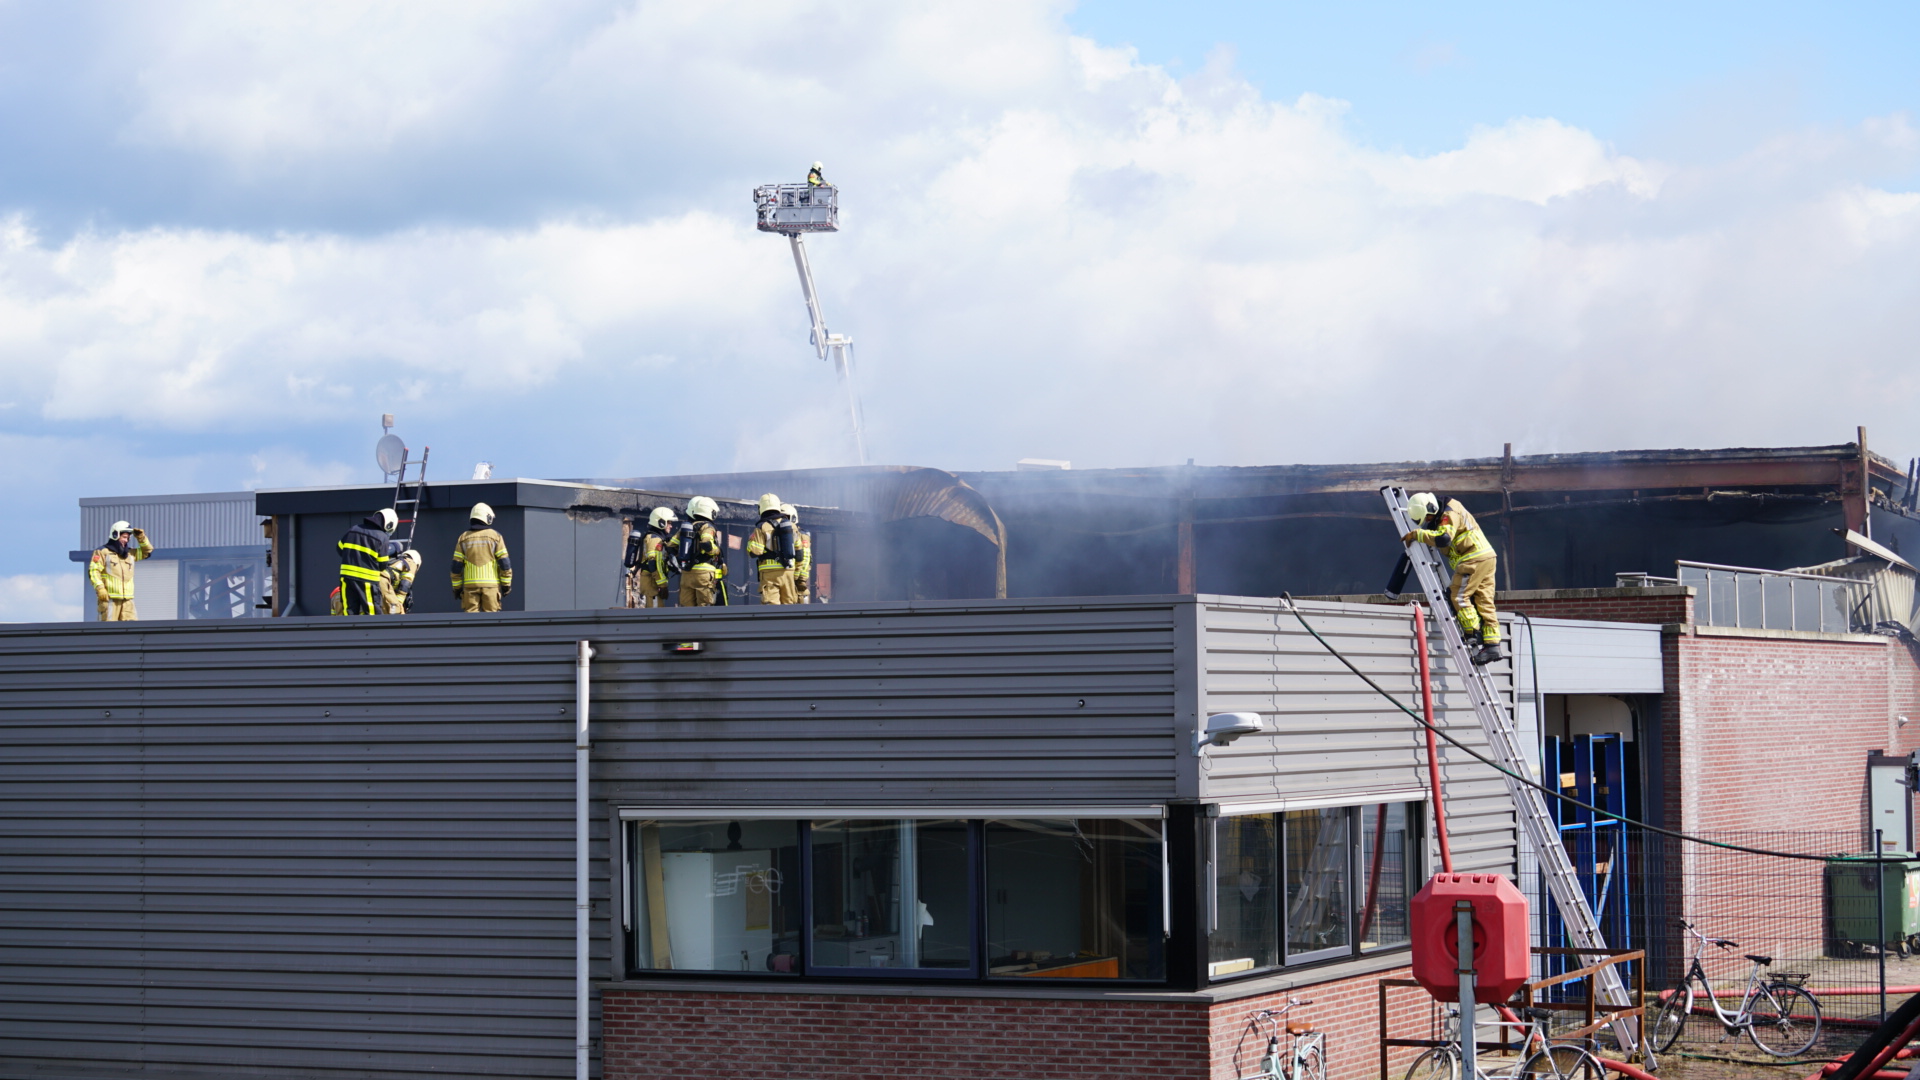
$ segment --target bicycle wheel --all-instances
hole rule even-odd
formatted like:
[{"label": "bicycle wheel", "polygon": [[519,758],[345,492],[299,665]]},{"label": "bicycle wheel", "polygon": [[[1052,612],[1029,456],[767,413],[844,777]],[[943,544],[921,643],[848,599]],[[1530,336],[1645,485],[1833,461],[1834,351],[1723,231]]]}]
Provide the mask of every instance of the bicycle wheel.
[{"label": "bicycle wheel", "polygon": [[1748,1032],[1751,1039],[1764,1052],[1779,1057],[1793,1057],[1806,1052],[1817,1040],[1821,1027],[1821,1017],[1817,1000],[1801,987],[1790,983],[1772,983],[1751,1002],[1752,1020]]},{"label": "bicycle wheel", "polygon": [[1685,984],[1670,991],[1653,1016],[1647,1034],[1648,1041],[1656,1053],[1664,1053],[1670,1049],[1681,1035],[1689,1015],[1689,1002]]},{"label": "bicycle wheel", "polygon": [[1405,1080],[1460,1080],[1460,1062],[1458,1052],[1450,1047],[1436,1047],[1430,1049],[1415,1059],[1405,1076]]},{"label": "bicycle wheel", "polygon": [[1569,1044],[1548,1047],[1536,1053],[1526,1061],[1518,1075],[1520,1080],[1603,1080],[1605,1072],[1598,1059],[1581,1047]]},{"label": "bicycle wheel", "polygon": [[1316,1041],[1305,1046],[1299,1050],[1289,1080],[1326,1080],[1325,1061],[1320,1043]]}]

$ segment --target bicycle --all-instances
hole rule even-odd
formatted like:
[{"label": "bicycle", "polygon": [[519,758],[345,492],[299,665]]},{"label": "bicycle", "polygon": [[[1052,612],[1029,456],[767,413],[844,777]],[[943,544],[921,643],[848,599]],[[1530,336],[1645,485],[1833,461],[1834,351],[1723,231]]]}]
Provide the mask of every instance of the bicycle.
[{"label": "bicycle", "polygon": [[[1286,1006],[1278,1011],[1262,1010],[1251,1017],[1250,1028],[1257,1031],[1264,1020],[1269,1029],[1267,1046],[1260,1063],[1260,1071],[1243,1075],[1239,1073],[1239,1046],[1235,1050],[1235,1070],[1238,1080],[1325,1080],[1324,1033],[1314,1031],[1310,1023],[1304,1020],[1287,1020],[1285,1015],[1297,1006],[1312,1004],[1311,999],[1303,1000],[1290,998]],[[1278,1046],[1282,1026],[1290,1039],[1290,1053],[1283,1059]]]},{"label": "bicycle", "polygon": [[1729,1036],[1743,1030],[1761,1051],[1777,1057],[1794,1057],[1807,1051],[1818,1038],[1822,1022],[1818,1001],[1797,982],[1807,976],[1781,974],[1763,979],[1762,972],[1774,962],[1770,956],[1743,954],[1752,964],[1740,1004],[1733,1013],[1723,1009],[1705,974],[1701,959],[1709,943],[1729,952],[1739,947],[1735,941],[1708,937],[1684,920],[1675,921],[1697,940],[1689,969],[1674,989],[1668,992],[1653,1020],[1649,1036],[1656,1052],[1666,1052],[1678,1039],[1696,1003],[1694,984],[1703,989],[1715,1016]]},{"label": "bicycle", "polygon": [[[1519,1063],[1516,1069],[1488,1071],[1480,1066],[1476,1052],[1473,1080],[1603,1080],[1606,1071],[1599,1061],[1585,1046],[1570,1042],[1554,1043],[1548,1037],[1547,1024],[1553,1014],[1549,1010],[1530,1008],[1521,1010],[1521,1020],[1494,1020],[1490,1026],[1502,1029],[1519,1028],[1525,1032],[1518,1046]],[[1416,1058],[1406,1074],[1405,1080],[1460,1080],[1462,1070],[1457,1037],[1459,1015],[1457,1007],[1448,1011],[1446,1028],[1449,1040],[1446,1044],[1431,1048]]]}]

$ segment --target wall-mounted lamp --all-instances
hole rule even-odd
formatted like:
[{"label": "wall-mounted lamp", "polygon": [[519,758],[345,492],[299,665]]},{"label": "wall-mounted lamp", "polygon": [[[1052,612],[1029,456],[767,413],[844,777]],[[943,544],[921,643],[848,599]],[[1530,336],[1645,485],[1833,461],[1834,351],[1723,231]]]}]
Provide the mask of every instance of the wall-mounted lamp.
[{"label": "wall-mounted lamp", "polygon": [[1224,746],[1245,735],[1261,733],[1266,730],[1264,722],[1258,714],[1247,712],[1232,712],[1211,715],[1207,718],[1204,733],[1196,733],[1196,754],[1208,746]]}]

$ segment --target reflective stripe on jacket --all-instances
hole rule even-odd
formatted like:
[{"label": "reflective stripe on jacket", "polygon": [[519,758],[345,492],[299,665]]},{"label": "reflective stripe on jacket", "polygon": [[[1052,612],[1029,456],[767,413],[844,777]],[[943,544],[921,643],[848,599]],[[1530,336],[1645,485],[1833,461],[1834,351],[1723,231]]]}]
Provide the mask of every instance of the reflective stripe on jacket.
[{"label": "reflective stripe on jacket", "polygon": [[1444,553],[1450,569],[1456,569],[1462,564],[1492,557],[1495,553],[1476,521],[1458,500],[1449,499],[1437,527],[1431,530],[1414,529],[1414,539],[1433,545]]},{"label": "reflective stripe on jacket", "polygon": [[795,574],[798,581],[803,583],[810,578],[813,560],[810,534],[796,530],[795,540],[797,556],[795,567]]},{"label": "reflective stripe on jacket", "polygon": [[665,532],[649,527],[643,535],[642,552],[639,564],[640,569],[654,581],[656,585],[664,586],[668,581],[667,558],[669,554],[668,536]]},{"label": "reflective stripe on jacket", "polygon": [[778,530],[782,527],[783,519],[775,518],[769,519],[763,518],[750,533],[746,546],[747,555],[760,559],[757,565],[759,570],[776,570],[786,568],[793,564],[779,552],[782,544]]},{"label": "reflective stripe on jacket", "polygon": [[724,537],[713,524],[703,521],[695,522],[694,531],[692,561],[694,567],[707,567],[724,576],[726,542]]},{"label": "reflective stripe on jacket", "polygon": [[512,588],[513,574],[508,550],[501,534],[491,528],[478,528],[463,532],[456,542],[451,573],[451,584],[456,589],[474,587],[493,587]]},{"label": "reflective stripe on jacket", "polygon": [[118,553],[109,545],[96,549],[90,558],[88,576],[97,597],[103,591],[108,599],[117,601],[134,599],[135,562],[151,556],[154,549],[151,543],[142,538],[137,538],[137,547],[130,548],[125,554]]},{"label": "reflective stripe on jacket", "polygon": [[337,544],[342,579],[378,582],[388,563],[387,549],[390,541],[390,534],[364,522],[349,529]]}]

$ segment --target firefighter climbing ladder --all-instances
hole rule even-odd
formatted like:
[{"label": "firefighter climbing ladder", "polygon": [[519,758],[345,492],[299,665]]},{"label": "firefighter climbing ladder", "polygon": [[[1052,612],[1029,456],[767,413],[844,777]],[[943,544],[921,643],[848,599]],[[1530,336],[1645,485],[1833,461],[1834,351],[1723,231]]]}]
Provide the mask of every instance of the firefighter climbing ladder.
[{"label": "firefighter climbing ladder", "polygon": [[[396,486],[392,506],[399,519],[392,538],[400,543],[401,551],[412,547],[419,507],[423,500],[427,460],[430,455],[430,446],[423,449],[422,458],[415,460],[407,456],[404,448],[397,473]],[[411,484],[412,492],[408,494],[409,482],[407,478],[408,468],[418,466],[418,472]]]},{"label": "firefighter climbing ladder", "polygon": [[[1557,819],[1549,812],[1542,793],[1515,778],[1531,775],[1531,767],[1523,752],[1512,717],[1502,702],[1495,680],[1484,667],[1474,665],[1446,592],[1446,575],[1438,553],[1430,544],[1407,543],[1407,555],[1441,634],[1455,672],[1459,675],[1486,736],[1492,757],[1511,775],[1502,775],[1523,827],[1537,856],[1545,884],[1559,908],[1569,938],[1577,948],[1607,949],[1606,943],[1562,841]],[[1616,966],[1607,966],[1594,978],[1601,1002],[1612,1008],[1628,1008],[1632,1003]],[[1381,489],[1398,535],[1405,535],[1415,527],[1408,514],[1408,494],[1404,489],[1390,486]],[[1612,1025],[1623,1049],[1637,1047],[1637,1025],[1623,1020]]]}]

